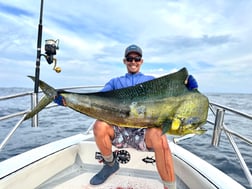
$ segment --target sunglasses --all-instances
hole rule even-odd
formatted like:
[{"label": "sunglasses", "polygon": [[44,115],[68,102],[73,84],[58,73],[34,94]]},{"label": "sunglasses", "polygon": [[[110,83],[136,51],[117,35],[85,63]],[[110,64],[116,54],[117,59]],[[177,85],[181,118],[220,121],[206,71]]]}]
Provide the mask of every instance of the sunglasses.
[{"label": "sunglasses", "polygon": [[126,56],[126,61],[129,62],[133,62],[133,59],[136,63],[137,62],[141,61],[142,58],[140,56],[134,57],[129,57],[131,56],[127,57]]}]

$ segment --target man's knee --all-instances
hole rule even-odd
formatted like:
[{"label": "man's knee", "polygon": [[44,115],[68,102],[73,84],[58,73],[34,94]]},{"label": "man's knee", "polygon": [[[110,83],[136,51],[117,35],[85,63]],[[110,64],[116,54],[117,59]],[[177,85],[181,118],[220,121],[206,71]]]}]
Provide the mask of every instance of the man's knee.
[{"label": "man's knee", "polygon": [[148,148],[154,148],[152,149],[159,148],[168,148],[168,145],[166,135],[162,133],[162,130],[158,128],[149,128],[151,129],[147,129],[146,134],[146,144]]},{"label": "man's knee", "polygon": [[159,139],[162,135],[162,130],[158,128],[148,128],[146,132],[146,137],[147,137],[151,140]]},{"label": "man's knee", "polygon": [[113,130],[112,126],[105,122],[104,121],[96,120],[95,124],[94,122],[93,131],[95,136],[100,136],[109,134],[109,135],[113,134]]}]

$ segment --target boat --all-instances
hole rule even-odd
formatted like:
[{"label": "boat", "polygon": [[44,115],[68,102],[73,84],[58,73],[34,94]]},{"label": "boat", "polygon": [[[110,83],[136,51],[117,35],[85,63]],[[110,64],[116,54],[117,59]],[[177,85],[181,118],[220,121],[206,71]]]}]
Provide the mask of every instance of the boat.
[{"label": "boat", "polygon": [[[95,144],[92,129],[93,124],[89,124],[85,132],[61,139],[29,150],[0,162],[0,188],[4,189],[7,188],[42,188],[81,188],[90,189],[94,188],[113,189],[134,189],[143,188],[148,189],[159,188],[163,188],[162,183],[156,170],[154,152],[144,152],[129,148],[118,149],[113,146],[113,150],[118,154],[118,160],[120,163],[120,169],[103,184],[97,186],[93,186],[88,183],[90,179],[102,166],[100,153]],[[177,186],[178,189],[186,188],[199,189],[205,188],[214,189],[220,188],[237,189],[241,189],[245,187],[220,170],[196,155],[181,146],[180,142],[195,136],[191,134],[180,137],[176,137],[172,138],[167,136],[172,153],[175,170]],[[208,120],[208,124],[213,125],[212,141],[212,145],[218,146],[223,132],[227,135],[232,146],[240,162],[242,168],[250,186],[252,183],[252,176],[233,138],[234,136],[239,138],[252,146],[252,141],[236,132],[229,129],[225,123],[224,118],[224,114],[230,112],[238,116],[242,116],[250,121],[252,120],[252,116],[231,108],[216,103],[210,102],[209,113],[213,114],[214,120]],[[1,143],[0,150],[2,150],[23,122],[25,116],[30,110],[25,110],[0,117],[0,121],[7,120],[19,117],[20,118]],[[25,92],[17,94],[0,97],[0,101],[16,98],[23,96],[30,96],[32,106],[33,101],[34,92]],[[51,103],[46,110],[56,108],[57,104]],[[37,117],[31,123],[36,126]],[[86,91],[90,87],[85,87]]]},{"label": "boat", "polygon": [[[83,133],[78,134],[55,141],[49,143],[29,150],[0,162],[0,189],[7,189],[23,188],[52,189],[72,188],[91,189],[153,189],[164,188],[156,170],[154,152],[144,152],[129,148],[118,149],[113,147],[120,165],[120,169],[104,183],[97,186],[93,186],[89,184],[90,178],[102,167],[101,156],[94,141],[94,137],[92,131],[93,124],[86,125],[87,130]],[[186,139],[195,137],[192,135],[187,135],[182,137],[176,138],[167,137],[172,153],[176,175],[177,189],[185,189],[189,188],[196,189],[241,189],[246,188],[242,185],[222,171],[180,145],[180,142]],[[40,57],[44,56],[49,64],[54,63],[54,70],[60,73],[60,68],[56,66],[55,56],[57,48],[57,40],[47,40],[45,45],[46,55],[41,53],[42,25],[43,0],[41,0],[40,19],[38,30],[37,55],[35,73],[35,84],[33,92],[26,92],[4,96],[0,97],[0,101],[4,101],[21,97],[29,97],[31,107],[27,110],[23,110],[5,115],[1,115],[0,122],[8,120],[8,123],[12,123],[12,119],[19,119],[11,129],[12,124],[6,127],[11,128],[9,132],[0,143],[0,152],[14,135],[16,131],[23,123],[26,115],[32,108],[36,106],[39,94],[38,87],[38,83],[40,67]],[[233,138],[234,136],[247,143],[252,146],[251,140],[229,129],[225,123],[224,119],[224,115],[229,112],[247,119],[251,122],[252,116],[237,110],[211,102],[209,108],[212,113],[214,118],[206,123],[213,126],[212,141],[212,145],[218,146],[221,138],[221,133],[225,133],[238,158],[241,166],[250,186],[252,186],[252,177],[249,169]],[[81,87],[72,87],[64,89],[83,90],[92,90],[97,87],[87,86]],[[33,127],[38,127],[38,116],[35,115],[31,123]],[[58,106],[54,104],[50,104],[46,109],[52,109]],[[10,105],[9,109],[13,108]]]}]

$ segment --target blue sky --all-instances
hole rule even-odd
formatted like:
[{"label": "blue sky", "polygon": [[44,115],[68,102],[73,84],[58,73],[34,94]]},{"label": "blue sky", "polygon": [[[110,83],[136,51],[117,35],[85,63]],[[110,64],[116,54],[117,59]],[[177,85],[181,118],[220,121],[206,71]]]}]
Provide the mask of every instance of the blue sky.
[{"label": "blue sky", "polygon": [[[125,48],[132,43],[139,45],[143,50],[144,62],[141,72],[158,77],[175,71],[185,66],[198,81],[200,91],[205,92],[252,93],[252,44],[252,1],[240,0],[214,0],[210,1],[198,0],[133,0],[122,1],[114,0],[94,0],[76,1],[56,0],[52,1],[44,0],[42,53],[44,53],[44,40],[49,39],[59,39],[59,49],[56,56],[58,64],[63,71],[59,74],[52,70],[53,66],[46,63],[45,59],[41,57],[40,78],[56,88],[71,86],[90,85],[103,85],[111,78],[125,74],[126,70],[125,66],[122,62]],[[39,20],[40,0],[12,0],[8,1],[0,0],[0,87],[24,87],[33,88],[33,82],[25,76],[35,74],[37,34]]]}]

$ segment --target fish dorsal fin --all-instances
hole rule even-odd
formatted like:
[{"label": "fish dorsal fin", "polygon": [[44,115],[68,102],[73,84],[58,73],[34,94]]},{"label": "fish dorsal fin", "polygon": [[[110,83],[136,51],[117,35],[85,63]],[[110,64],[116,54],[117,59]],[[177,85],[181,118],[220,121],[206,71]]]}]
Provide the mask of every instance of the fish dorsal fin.
[{"label": "fish dorsal fin", "polygon": [[151,96],[160,97],[160,98],[164,97],[168,97],[181,95],[188,92],[188,91],[184,83],[188,75],[187,69],[186,68],[182,68],[182,69],[174,73],[169,74],[156,79],[141,83],[134,86],[116,90],[106,92],[102,95],[104,96],[108,95],[108,96],[121,99],[125,98],[129,99],[147,98]]}]

